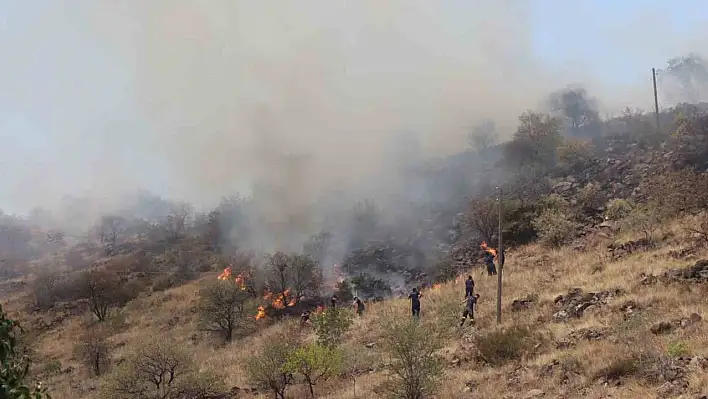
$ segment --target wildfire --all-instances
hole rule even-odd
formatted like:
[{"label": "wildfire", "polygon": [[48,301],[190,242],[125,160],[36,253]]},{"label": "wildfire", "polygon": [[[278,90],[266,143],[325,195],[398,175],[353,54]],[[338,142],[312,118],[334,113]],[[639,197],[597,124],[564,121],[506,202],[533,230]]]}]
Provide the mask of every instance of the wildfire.
[{"label": "wildfire", "polygon": [[480,246],[483,249],[487,252],[491,254],[496,257],[497,256],[497,252],[495,249],[491,248],[490,249],[485,241],[483,241]]},{"label": "wildfire", "polygon": [[272,302],[272,306],[277,309],[284,309],[286,306],[286,302],[288,307],[295,306],[296,302],[296,298],[292,298],[288,300],[291,290],[287,288],[283,293],[276,295],[271,292],[266,292],[263,298],[267,300]]},{"label": "wildfire", "polygon": [[439,284],[435,284],[432,286],[432,290],[439,290],[441,288],[441,284],[437,283]]},{"label": "wildfire", "polygon": [[266,317],[265,309],[261,306],[258,306],[258,309],[257,314],[255,317],[256,320],[258,320],[262,319]]},{"label": "wildfire", "polygon": [[[239,274],[232,279],[242,291],[245,291],[247,288],[245,283],[247,279],[241,274]],[[230,266],[225,268],[223,272],[217,277],[220,280],[229,281],[232,277],[232,267]]]}]

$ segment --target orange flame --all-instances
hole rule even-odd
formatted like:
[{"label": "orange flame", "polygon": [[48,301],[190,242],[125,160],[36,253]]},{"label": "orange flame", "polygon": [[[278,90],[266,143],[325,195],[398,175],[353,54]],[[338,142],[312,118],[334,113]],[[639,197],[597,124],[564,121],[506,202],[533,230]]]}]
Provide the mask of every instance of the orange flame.
[{"label": "orange flame", "polygon": [[[242,291],[246,291],[247,287],[245,283],[246,279],[241,273],[234,278],[234,281]],[[231,279],[232,275],[232,267],[230,266],[225,268],[223,272],[217,277],[220,281],[221,280],[227,281]]]},{"label": "orange flame", "polygon": [[432,290],[439,290],[441,288],[441,284],[437,283],[439,284],[435,284],[432,286]]},{"label": "orange flame", "polygon": [[483,249],[487,252],[491,254],[496,257],[497,256],[497,252],[495,249],[491,248],[490,249],[485,241],[483,241],[480,246]]},{"label": "orange flame", "polygon": [[290,295],[291,289],[286,289],[283,293],[279,294],[273,299],[275,294],[269,291],[265,293],[263,298],[272,302],[272,306],[277,309],[285,309],[286,305],[290,307],[295,306],[296,302],[296,298],[287,299]]},{"label": "orange flame", "polygon": [[256,316],[255,317],[256,320],[262,319],[266,317],[265,309],[261,306],[258,306],[258,311]]}]

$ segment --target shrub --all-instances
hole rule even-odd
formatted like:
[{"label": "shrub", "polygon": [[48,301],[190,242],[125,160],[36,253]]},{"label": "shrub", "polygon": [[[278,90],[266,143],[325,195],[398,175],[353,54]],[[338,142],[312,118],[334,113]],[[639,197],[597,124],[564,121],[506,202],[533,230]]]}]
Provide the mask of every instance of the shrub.
[{"label": "shrub", "polygon": [[677,341],[669,344],[667,350],[667,355],[673,358],[676,358],[689,355],[691,351],[690,350],[687,344],[681,341]]},{"label": "shrub", "polygon": [[249,305],[250,294],[246,291],[245,287],[241,286],[232,280],[227,281],[215,281],[200,290],[199,297],[200,295],[199,306],[201,327],[208,331],[221,333],[226,342],[231,342],[235,332],[239,335],[248,332],[251,326],[249,314],[253,313],[253,307]]},{"label": "shrub", "polygon": [[125,362],[114,371],[105,382],[103,389],[106,399],[150,399],[154,398],[169,399],[180,399],[186,397],[197,399],[205,399],[218,393],[219,386],[217,381],[211,375],[200,373],[188,355],[163,336],[149,341],[142,346]]},{"label": "shrub", "polygon": [[565,138],[562,143],[558,148],[558,168],[567,173],[578,173],[590,167],[595,162],[594,149],[592,143],[588,141],[584,140]]},{"label": "shrub", "polygon": [[314,313],[311,317],[311,321],[317,335],[317,340],[320,345],[332,347],[337,346],[341,341],[341,337],[349,328],[353,323],[353,316],[351,311],[345,308],[338,307],[334,308],[329,308],[320,312]]},{"label": "shrub", "polygon": [[514,326],[508,328],[490,331],[481,335],[476,338],[476,345],[478,349],[480,359],[488,363],[495,365],[501,365],[507,362],[520,359],[530,351],[538,337],[534,337],[530,329],[524,326]]},{"label": "shrub", "polygon": [[97,377],[106,371],[109,364],[109,357],[107,340],[108,334],[106,329],[101,326],[94,326],[81,336],[74,348],[74,352],[77,358],[81,360]]},{"label": "shrub", "polygon": [[92,270],[84,273],[78,287],[81,296],[89,300],[89,308],[99,321],[105,321],[110,315],[113,310],[124,305],[137,296],[141,288],[136,284],[122,282],[117,275],[103,270]]},{"label": "shrub", "polygon": [[533,220],[533,225],[537,232],[541,243],[546,246],[551,247],[558,247],[570,241],[575,235],[578,228],[577,223],[573,222],[566,214],[560,211],[547,209],[541,212],[542,213]]},{"label": "shrub", "polygon": [[636,373],[640,370],[639,362],[637,358],[633,356],[627,356],[623,357],[616,357],[606,366],[597,371],[594,378],[600,378],[609,381],[615,381],[621,379],[619,378],[630,376]]},{"label": "shrub", "polygon": [[631,212],[625,223],[629,228],[642,233],[648,242],[654,242],[656,232],[660,229],[661,219],[655,204],[646,204],[635,207]]},{"label": "shrub", "polygon": [[601,209],[605,205],[606,201],[605,195],[599,187],[595,184],[588,184],[578,192],[576,206],[581,213],[585,215],[592,216],[599,214]]},{"label": "shrub", "polygon": [[631,200],[619,199],[612,199],[606,204],[605,216],[607,219],[616,221],[624,219],[629,216],[635,206],[635,205]]},{"label": "shrub", "polygon": [[308,385],[311,396],[315,398],[314,387],[319,380],[329,378],[337,373],[342,364],[342,356],[339,350],[335,348],[318,344],[309,344],[309,345],[296,349],[289,357],[286,363],[285,368],[288,372],[301,374],[305,379]]},{"label": "shrub", "polygon": [[260,388],[271,391],[276,399],[285,399],[285,393],[287,388],[293,381],[292,373],[288,370],[287,365],[292,353],[297,350],[299,343],[292,335],[285,333],[280,333],[264,341],[264,342],[257,355],[250,357],[246,365],[246,370],[252,383]]},{"label": "shrub", "polygon": [[388,368],[391,373],[391,378],[385,386],[393,398],[413,399],[431,396],[437,390],[439,380],[442,375],[442,363],[435,352],[444,346],[438,331],[431,325],[427,325],[410,318],[400,319],[388,320],[385,327],[386,329],[383,337],[385,350],[389,358]]},{"label": "shrub", "polygon": [[0,397],[11,399],[39,399],[46,398],[51,399],[51,397],[47,392],[46,388],[38,384],[34,389],[30,389],[25,383],[25,379],[29,371],[30,363],[30,359],[20,351],[19,340],[22,330],[18,323],[8,317],[0,304]]}]

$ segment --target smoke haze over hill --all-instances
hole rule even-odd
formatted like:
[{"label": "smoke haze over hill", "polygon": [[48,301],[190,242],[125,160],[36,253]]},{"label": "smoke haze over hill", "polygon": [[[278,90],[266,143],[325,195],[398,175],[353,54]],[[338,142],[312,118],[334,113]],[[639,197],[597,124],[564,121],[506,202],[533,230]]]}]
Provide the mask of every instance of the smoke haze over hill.
[{"label": "smoke haze over hill", "polygon": [[[96,212],[112,206],[121,195],[140,188],[203,205],[214,205],[222,196],[238,192],[250,194],[252,182],[260,183],[259,207],[274,223],[312,212],[324,194],[335,192],[353,204],[357,196],[384,197],[397,191],[394,165],[430,157],[458,152],[465,147],[468,128],[484,118],[494,119],[503,136],[512,133],[522,110],[539,107],[547,93],[571,83],[582,82],[608,111],[628,105],[651,108],[650,65],[636,74],[647,74],[647,82],[619,88],[587,68],[577,67],[572,73],[545,59],[535,41],[539,20],[535,13],[549,5],[531,1],[436,2],[416,1],[315,1],[311,2],[241,1],[54,1],[26,3],[6,0],[1,3],[8,11],[0,23],[0,51],[5,55],[0,76],[0,134],[10,145],[1,150],[4,170],[0,206],[22,212],[33,206],[56,207],[65,194],[85,195],[99,199]],[[658,4],[636,14],[647,18],[628,21],[609,38],[607,32],[598,36],[618,56],[605,62],[623,64],[636,57],[647,57],[647,47],[672,51],[656,62],[662,62],[684,47],[700,52],[696,32],[677,32]],[[410,149],[402,152],[400,137],[410,131]],[[559,17],[572,11],[558,6]],[[650,36],[641,21],[651,22]]]}]

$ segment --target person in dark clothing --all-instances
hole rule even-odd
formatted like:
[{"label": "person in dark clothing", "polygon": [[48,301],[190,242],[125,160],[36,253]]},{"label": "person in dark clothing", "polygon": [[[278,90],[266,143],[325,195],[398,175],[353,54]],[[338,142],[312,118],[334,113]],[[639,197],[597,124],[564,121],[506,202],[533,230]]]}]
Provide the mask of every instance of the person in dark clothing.
[{"label": "person in dark clothing", "polygon": [[480,295],[476,294],[477,295],[469,295],[463,303],[465,305],[465,309],[463,312],[460,327],[462,327],[466,320],[468,316],[473,323],[475,321],[474,314],[474,308]]},{"label": "person in dark clothing", "polygon": [[355,297],[354,300],[356,308],[356,312],[358,316],[362,316],[365,309],[365,306],[363,302],[357,297]]},{"label": "person in dark clothing", "polygon": [[469,275],[467,280],[465,282],[465,298],[471,295],[473,295],[474,287],[475,284],[473,279],[471,275]]},{"label": "person in dark clothing", "polygon": [[331,299],[331,307],[334,308],[335,308],[337,303],[338,303],[338,299],[336,295],[333,295]]},{"label": "person in dark clothing", "polygon": [[408,297],[408,298],[411,302],[412,310],[412,316],[415,317],[419,317],[420,315],[420,299],[422,296],[422,294],[418,292],[417,288],[413,288],[411,293]]},{"label": "person in dark clothing", "polygon": [[310,312],[306,310],[301,315],[300,323],[302,327],[303,326],[309,321],[310,316]]},{"label": "person in dark clothing", "polygon": [[489,276],[497,274],[496,267],[494,263],[494,259],[495,257],[492,253],[488,252],[486,252],[485,257],[485,261],[487,268],[488,274]]}]

